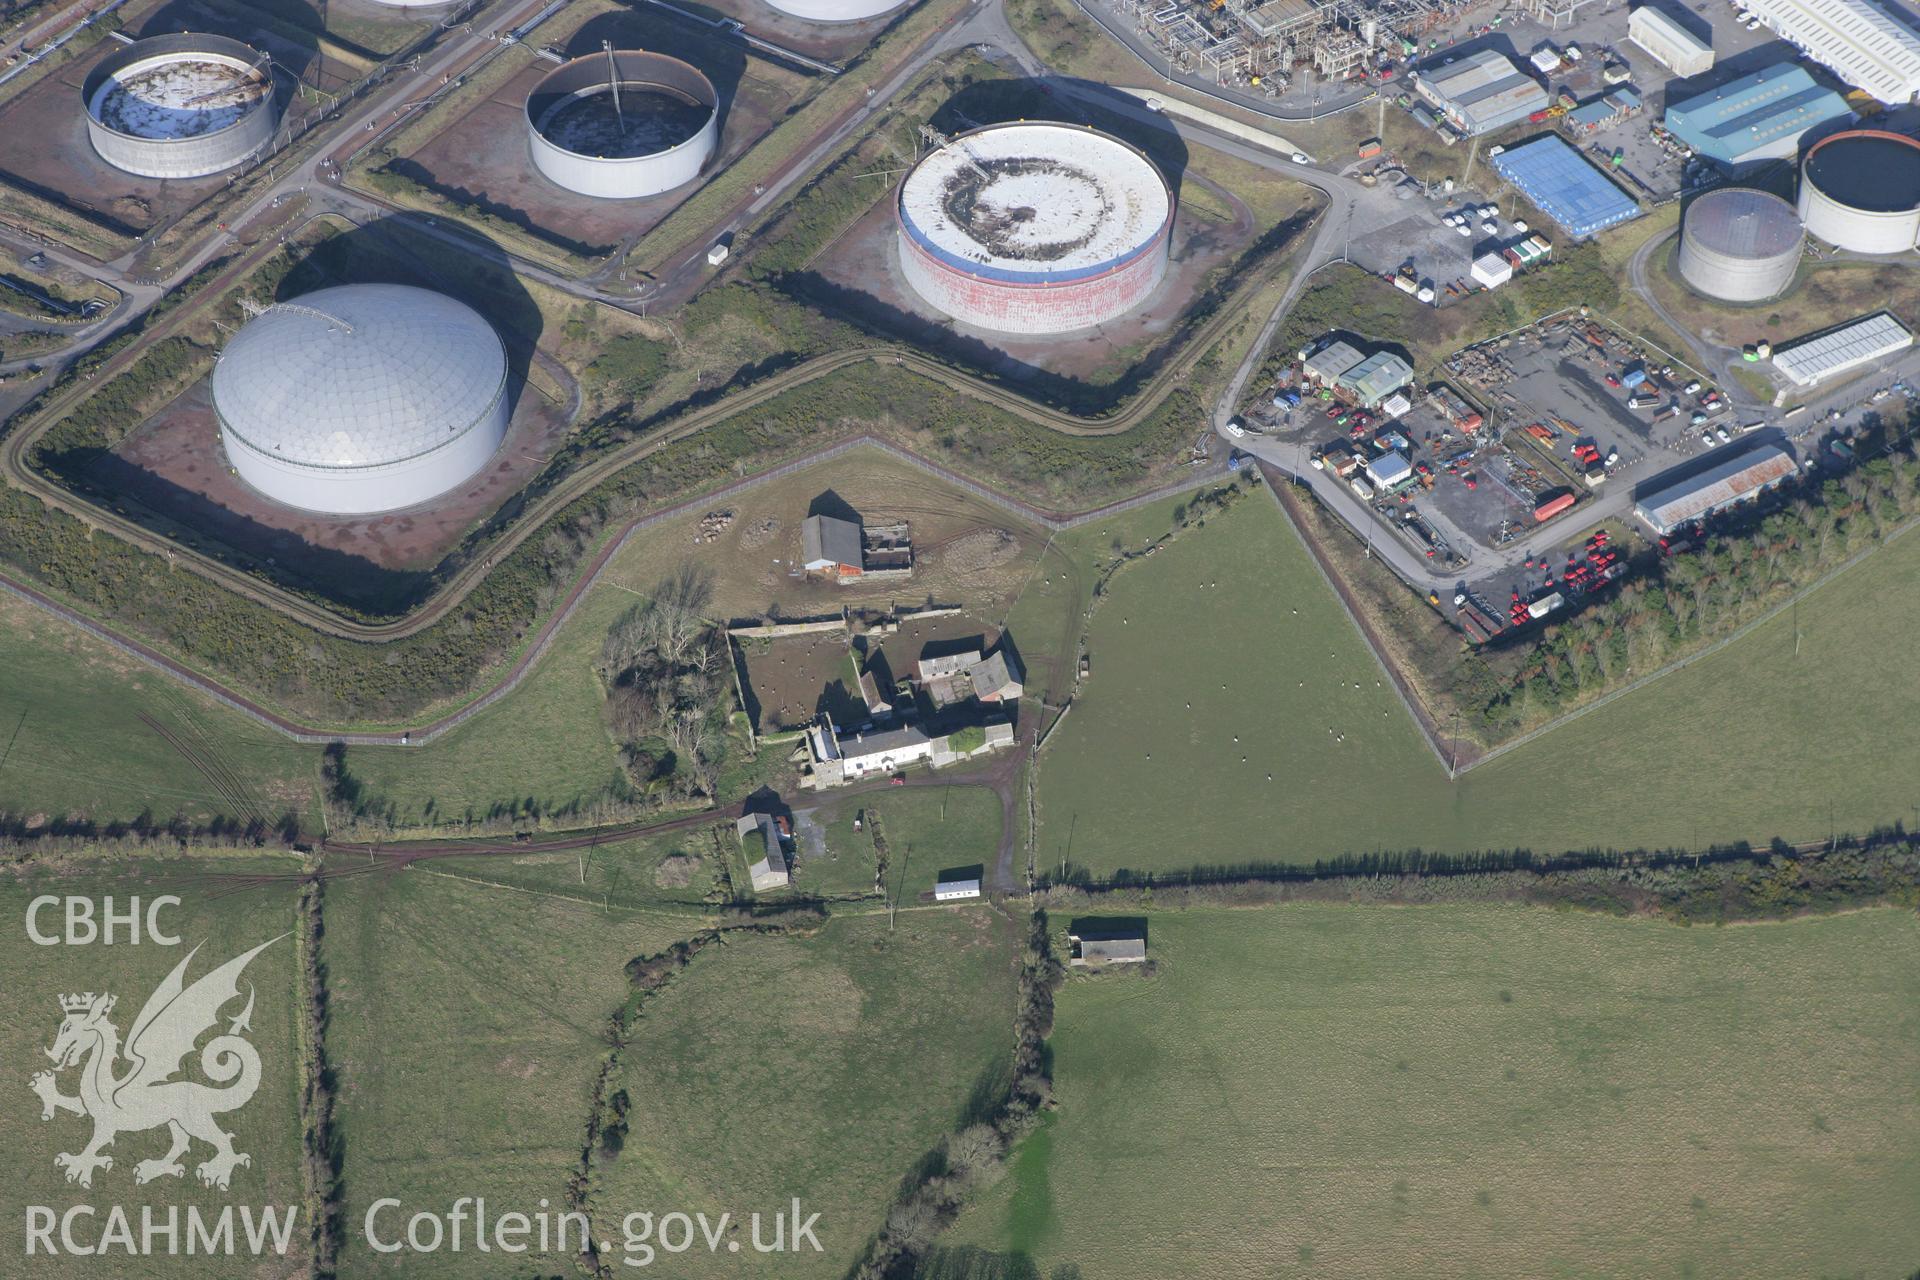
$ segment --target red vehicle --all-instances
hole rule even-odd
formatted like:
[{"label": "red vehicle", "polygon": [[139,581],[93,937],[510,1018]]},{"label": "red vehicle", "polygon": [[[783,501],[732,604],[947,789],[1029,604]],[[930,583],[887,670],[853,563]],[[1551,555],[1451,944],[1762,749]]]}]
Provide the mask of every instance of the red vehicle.
[{"label": "red vehicle", "polygon": [[1611,373],[1607,373],[1604,377],[1606,382],[1609,386],[1617,388],[1622,386],[1621,380],[1615,375]]},{"label": "red vehicle", "polygon": [[891,786],[904,786],[906,781],[904,774],[900,774],[896,773],[890,777],[889,781]]},{"label": "red vehicle", "polygon": [[1473,474],[1468,474],[1463,477],[1465,485],[1469,490],[1477,489],[1477,481]]},{"label": "red vehicle", "polygon": [[1335,420],[1339,418],[1344,410],[1340,404],[1336,403],[1329,407],[1326,412],[1326,417],[1330,420]]}]

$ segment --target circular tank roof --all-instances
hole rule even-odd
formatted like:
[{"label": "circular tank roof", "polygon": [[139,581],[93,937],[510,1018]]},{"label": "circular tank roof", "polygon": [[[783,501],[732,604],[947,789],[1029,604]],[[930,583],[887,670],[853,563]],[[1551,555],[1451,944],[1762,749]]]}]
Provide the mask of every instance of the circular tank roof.
[{"label": "circular tank roof", "polygon": [[986,127],[960,136],[920,161],[902,184],[899,207],[903,227],[917,242],[951,266],[990,278],[1061,281],[1104,272],[1154,242],[1170,221],[1174,204],[1165,179],[1143,153],[1122,141],[1087,128],[1049,123],[1021,123]]},{"label": "circular tank roof", "polygon": [[1904,135],[1874,130],[1857,130],[1831,136],[1813,146],[1805,162],[1804,179],[1834,200],[1858,210],[1876,213],[1904,213],[1920,207],[1920,142]]},{"label": "circular tank roof", "polygon": [[1803,229],[1795,209],[1783,199],[1765,192],[1746,188],[1723,188],[1698,198],[1688,209],[1685,216],[1685,235],[1707,250],[1738,258],[1771,258],[1784,253],[1797,252],[1803,239]]},{"label": "circular tank roof", "polygon": [[324,289],[270,308],[246,324],[226,346],[213,372],[212,391],[216,411],[227,430],[263,454],[295,464],[330,469],[367,468],[393,464],[433,451],[490,418],[506,387],[507,364],[503,345],[494,330],[474,310],[445,295],[409,286],[363,284]]},{"label": "circular tank roof", "polygon": [[87,76],[82,87],[85,108],[94,123],[112,133],[142,141],[165,142],[184,141],[216,134],[236,126],[261,107],[272,105],[273,85],[268,54],[226,37],[185,33],[140,40],[102,61]]}]

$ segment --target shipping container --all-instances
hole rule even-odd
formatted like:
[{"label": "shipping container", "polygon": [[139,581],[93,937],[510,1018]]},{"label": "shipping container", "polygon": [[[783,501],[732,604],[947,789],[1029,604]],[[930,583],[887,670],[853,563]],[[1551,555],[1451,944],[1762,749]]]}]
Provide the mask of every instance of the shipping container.
[{"label": "shipping container", "polygon": [[1564,492],[1554,497],[1542,499],[1536,507],[1534,514],[1535,522],[1544,522],[1574,506],[1576,499],[1572,492]]}]

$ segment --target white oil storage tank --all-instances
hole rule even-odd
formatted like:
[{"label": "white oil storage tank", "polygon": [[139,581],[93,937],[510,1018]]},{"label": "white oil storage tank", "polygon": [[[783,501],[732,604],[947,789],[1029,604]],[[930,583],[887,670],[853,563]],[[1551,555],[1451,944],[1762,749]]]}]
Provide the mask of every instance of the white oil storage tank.
[{"label": "white oil storage tank", "polygon": [[222,36],[189,33],[154,37],[129,44],[98,63],[82,82],[82,96],[90,141],[102,160],[125,172],[160,179],[190,179],[218,173],[251,160],[271,142],[278,122],[269,54]]},{"label": "white oil storage tank", "polygon": [[904,6],[908,0],[767,0],[771,7],[781,12],[810,21],[826,23],[863,21],[890,13]]},{"label": "white oil storage tank", "polygon": [[1062,333],[1108,322],[1142,304],[1160,284],[1167,267],[1175,207],[1171,189],[1147,155],[1119,139],[1087,127],[1057,123],[1021,122],[988,126],[955,137],[920,160],[903,180],[896,207],[901,272],[917,294],[947,316],[988,331],[1024,334]]},{"label": "white oil storage tank", "polygon": [[1920,239],[1920,142],[1905,135],[1878,130],[1854,130],[1833,135],[1813,146],[1802,165],[1798,210],[1809,233],[1839,248],[1866,254],[1897,254],[1913,248]]},{"label": "white oil storage tank", "polygon": [[651,52],[610,50],[565,62],[536,84],[525,105],[529,144],[533,164],[547,179],[578,194],[611,199],[653,197],[692,182],[716,153],[719,141],[719,102],[709,77],[681,59]]},{"label": "white oil storage tank", "polygon": [[508,360],[500,337],[478,313],[453,298],[424,289],[392,284],[357,284],[323,289],[268,308],[244,325],[222,350],[211,379],[212,401],[228,460],[240,477],[266,497],[291,507],[332,515],[355,515],[418,506],[456,488],[484,468],[505,438],[510,416]]},{"label": "white oil storage tank", "polygon": [[1790,288],[1803,253],[1804,231],[1794,207],[1776,195],[1749,188],[1729,187],[1714,190],[1696,199],[1685,211],[1678,260],[1679,273],[1696,292],[1724,301],[1750,303],[1774,298]]}]

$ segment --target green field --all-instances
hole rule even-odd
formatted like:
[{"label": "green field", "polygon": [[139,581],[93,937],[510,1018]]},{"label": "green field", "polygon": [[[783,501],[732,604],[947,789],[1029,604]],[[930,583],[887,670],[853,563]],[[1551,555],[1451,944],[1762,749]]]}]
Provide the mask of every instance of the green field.
[{"label": "green field", "polygon": [[364,1214],[379,1198],[398,1198],[406,1207],[398,1218],[377,1223],[383,1234],[420,1209],[443,1215],[459,1196],[485,1197],[495,1212],[538,1213],[543,1197],[557,1213],[584,1144],[594,1081],[608,1053],[608,1020],[627,997],[626,961],[659,952],[692,930],[687,920],[652,914],[614,913],[566,897],[458,878],[499,860],[477,859],[333,879],[326,888],[326,954],[331,995],[330,1061],[340,1080],[337,1118],[344,1145],[348,1227],[341,1265],[343,1276],[455,1277],[473,1280],[571,1271],[572,1261],[556,1254],[484,1257],[473,1252],[375,1254],[361,1236]]},{"label": "green field", "polygon": [[[619,1154],[599,1164],[593,1183],[596,1229],[619,1244],[618,1225],[632,1212],[733,1214],[739,1253],[694,1251],[658,1260],[674,1276],[843,1277],[883,1218],[899,1182],[944,1134],[962,1124],[978,1093],[1002,1081],[1010,1056],[1019,926],[996,912],[905,912],[891,931],[883,914],[832,921],[812,938],[728,934],[724,944],[703,951],[673,984],[647,1001],[617,1082],[630,1096],[629,1129]],[[749,1213],[763,1213],[762,1240],[771,1241],[771,1214],[797,1198],[821,1219],[815,1229],[823,1252],[764,1257],[750,1248]]]},{"label": "green field", "polygon": [[531,806],[541,814],[572,808],[590,818],[593,801],[619,792],[623,781],[618,752],[605,726],[603,688],[593,668],[610,624],[637,599],[602,582],[583,598],[538,664],[511,693],[438,739],[422,746],[349,748],[350,769],[376,801],[391,806],[399,826],[440,825],[484,818],[503,806]]},{"label": "green field", "polygon": [[248,800],[272,822],[291,809],[312,829],[317,828],[318,751],[289,741],[226,708],[186,692],[151,669],[24,602],[0,596],[0,634],[5,636],[5,660],[0,662],[0,809],[53,820],[66,815],[87,815],[103,821],[133,818],[147,808],[161,824],[178,814],[195,823],[234,813],[235,807],[194,763],[140,719],[144,714],[216,756],[243,779]]},{"label": "green field", "polygon": [[[0,1009],[9,1102],[1,1132],[9,1172],[0,1182],[0,1211],[9,1225],[7,1276],[270,1277],[305,1275],[307,1219],[303,1203],[300,1101],[303,1078],[296,1042],[300,995],[294,938],[296,893],[291,883],[226,894],[233,877],[254,873],[285,875],[299,871],[295,860],[234,855],[186,859],[147,858],[10,869],[0,877],[0,916],[6,923]],[[201,1186],[195,1169],[213,1150],[197,1140],[183,1157],[184,1175],[135,1184],[136,1164],[164,1156],[169,1145],[166,1129],[126,1130],[105,1151],[114,1165],[94,1173],[90,1189],[68,1184],[54,1162],[55,1153],[80,1153],[92,1131],[89,1120],[63,1111],[43,1123],[40,1103],[28,1089],[29,1077],[51,1065],[42,1052],[54,1043],[63,1018],[60,996],[82,992],[111,993],[118,1001],[108,1018],[127,1048],[146,1000],[195,946],[202,948],[183,975],[188,987],[229,960],[279,937],[244,968],[238,992],[255,998],[247,1039],[260,1055],[260,1084],[251,1099],[215,1119],[252,1163],[234,1170],[227,1191]],[[80,1244],[99,1242],[109,1206],[122,1205],[138,1231],[142,1206],[185,1214],[191,1206],[212,1220],[228,1204],[292,1209],[300,1215],[285,1255],[204,1258],[126,1257],[23,1256],[26,1206],[45,1206],[62,1215],[70,1206],[91,1204],[99,1214],[77,1224]],[[179,945],[127,944],[123,933],[112,946],[33,945],[25,929],[29,901],[45,894],[91,898],[98,913],[109,895],[123,914],[133,899],[176,894],[183,902],[157,916],[162,929],[180,937]],[[75,1095],[90,1058],[56,1075],[61,1094]],[[197,1054],[187,1055],[180,1078],[210,1083]],[[41,933],[63,934],[58,907],[37,917]],[[243,1006],[237,998],[221,1006],[218,1027],[224,1032]],[[126,1076],[131,1065],[122,1058],[113,1071]]]},{"label": "green field", "polygon": [[1920,978],[1911,962],[1920,934],[1912,914],[1881,910],[1776,925],[1699,929],[1515,907],[1390,908],[1293,906],[1253,911],[1154,914],[1148,927],[1156,972],[1071,981],[1057,999],[1054,1122],[1017,1154],[1012,1175],[966,1212],[947,1244],[1028,1252],[1044,1271],[1072,1262],[1090,1277],[1238,1276],[1907,1276],[1920,1249]]},{"label": "green field", "polygon": [[890,857],[887,879],[887,895],[904,905],[912,904],[923,894],[931,894],[941,872],[979,866],[990,873],[996,860],[1002,835],[1001,801],[995,791],[983,786],[930,786],[909,788],[864,797],[866,809],[878,815]]},{"label": "green field", "polygon": [[[1091,629],[1092,677],[1040,761],[1039,866],[1057,872],[1062,860],[1096,874],[1250,862],[1295,864],[1378,850],[1566,849],[1701,846],[1719,841],[1817,838],[1916,816],[1920,737],[1896,731],[1920,713],[1920,685],[1869,675],[1910,641],[1920,596],[1904,588],[1920,566],[1920,537],[1900,540],[1824,588],[1799,610],[1799,654],[1791,616],[1776,618],[1725,650],[1449,781],[1277,507],[1265,499],[1245,502],[1116,577]],[[1871,764],[1859,754],[1863,739],[1878,743]]]}]

